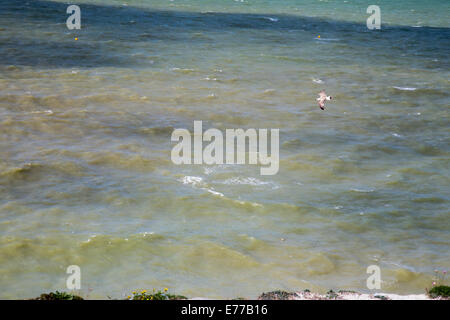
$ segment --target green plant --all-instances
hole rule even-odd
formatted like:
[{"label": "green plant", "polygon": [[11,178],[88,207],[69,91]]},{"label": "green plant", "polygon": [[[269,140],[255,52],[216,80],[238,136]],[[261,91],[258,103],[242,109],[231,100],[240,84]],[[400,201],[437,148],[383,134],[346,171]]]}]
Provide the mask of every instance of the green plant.
[{"label": "green plant", "polygon": [[62,291],[64,292],[54,291],[56,292],[51,292],[47,294],[42,294],[37,298],[34,299],[36,300],[83,300],[83,298],[79,296],[69,293]]},{"label": "green plant", "polygon": [[428,293],[432,298],[442,297],[449,298],[450,296],[450,286],[440,285],[441,286],[436,286],[431,289]]},{"label": "green plant", "polygon": [[288,300],[296,296],[296,293],[292,292],[288,292],[280,290],[276,290],[278,291],[274,291],[261,294],[258,298],[260,300]]},{"label": "green plant", "polygon": [[338,293],[341,294],[350,293],[354,294],[358,293],[356,291],[348,290],[338,290]]},{"label": "green plant", "polygon": [[147,290],[143,290],[139,292],[133,290],[132,295],[131,295],[126,298],[129,300],[177,300],[188,299],[185,297],[186,296],[169,294],[167,289],[166,287],[163,291],[159,290],[157,292],[154,288],[152,292],[153,293],[147,293]]},{"label": "green plant", "polygon": [[445,283],[447,272],[446,270],[440,272],[437,270],[434,271],[435,275],[432,284],[433,286],[431,290],[427,290],[430,297],[434,298],[439,297],[446,297],[446,298],[450,297],[450,287],[446,285],[445,284]]},{"label": "green plant", "polygon": [[327,297],[330,299],[336,299],[338,296],[339,295],[332,290],[329,290],[327,293]]}]

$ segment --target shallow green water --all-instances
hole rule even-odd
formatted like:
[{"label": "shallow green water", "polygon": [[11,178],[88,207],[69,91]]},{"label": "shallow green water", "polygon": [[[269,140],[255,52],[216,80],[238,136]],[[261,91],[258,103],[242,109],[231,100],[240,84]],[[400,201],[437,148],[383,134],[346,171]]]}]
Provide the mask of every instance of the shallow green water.
[{"label": "shallow green water", "polygon": [[[67,5],[62,2],[0,0],[0,289],[0,298],[25,298],[65,287],[67,265],[78,264],[82,271],[82,292],[93,298],[120,297],[137,288],[170,288],[178,294],[216,298],[251,297],[272,289],[309,289],[317,291],[339,288],[366,291],[366,268],[374,263],[382,269],[382,292],[422,293],[430,285],[434,269],[449,269],[449,255],[449,51],[450,47],[449,8],[448,1],[378,1],[382,14],[382,31],[371,31],[365,28],[367,1],[126,1],[81,1],[82,30],[68,31],[65,24]],[[170,159],[172,129],[193,129],[193,120],[203,120],[203,128],[280,128],[280,172],[273,176],[261,176],[257,165],[173,165]],[[316,93],[324,88],[334,97],[324,113],[316,107]]]}]

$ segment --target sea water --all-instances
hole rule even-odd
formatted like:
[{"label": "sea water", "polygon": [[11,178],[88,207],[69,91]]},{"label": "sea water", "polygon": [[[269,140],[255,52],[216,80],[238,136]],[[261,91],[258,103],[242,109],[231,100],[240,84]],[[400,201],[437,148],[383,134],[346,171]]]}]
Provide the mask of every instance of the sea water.
[{"label": "sea water", "polygon": [[[66,28],[66,1],[0,1],[0,6],[0,289],[0,298],[31,298],[43,292],[66,290],[67,266],[78,265],[81,270],[81,294],[90,298],[123,297],[136,289],[168,288],[179,295],[215,298],[254,297],[273,289],[326,291],[330,289],[349,289],[366,292],[367,266],[381,267],[381,292],[422,293],[431,286],[433,271],[450,267],[449,250],[449,91],[450,1],[376,1],[381,11],[381,30],[367,29],[369,1],[156,0],[76,1],[81,10],[81,30]],[[195,120],[203,121],[203,129],[279,129],[280,161],[277,175],[263,176],[256,165],[175,165],[171,160],[171,132],[180,127],[191,131]],[[317,93],[324,88],[333,98],[322,112],[317,105]]]}]

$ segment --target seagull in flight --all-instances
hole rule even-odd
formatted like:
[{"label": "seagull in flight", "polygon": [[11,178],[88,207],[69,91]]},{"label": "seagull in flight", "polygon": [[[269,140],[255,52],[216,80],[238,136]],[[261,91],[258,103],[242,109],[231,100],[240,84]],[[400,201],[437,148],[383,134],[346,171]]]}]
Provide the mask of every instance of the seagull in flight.
[{"label": "seagull in flight", "polygon": [[319,92],[319,98],[317,98],[318,104],[321,110],[325,110],[325,101],[328,100],[332,100],[332,98],[331,96],[327,96],[324,90],[323,90]]}]

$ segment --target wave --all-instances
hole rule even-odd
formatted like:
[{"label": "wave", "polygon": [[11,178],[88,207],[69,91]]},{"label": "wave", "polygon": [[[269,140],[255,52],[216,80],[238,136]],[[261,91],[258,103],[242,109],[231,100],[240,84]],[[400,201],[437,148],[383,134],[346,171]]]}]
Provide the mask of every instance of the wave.
[{"label": "wave", "polygon": [[0,176],[8,176],[12,177],[20,175],[29,174],[33,172],[42,168],[42,165],[38,164],[30,163],[26,163],[21,166],[17,167],[12,167],[8,168],[0,173]]},{"label": "wave", "polygon": [[441,97],[447,97],[447,92],[442,89],[430,88],[431,87],[426,88],[406,87],[393,86],[391,89],[393,91],[400,91],[405,93],[409,93],[412,96],[425,97],[423,96],[429,95],[433,95]]},{"label": "wave", "polygon": [[52,115],[53,113],[53,111],[51,110],[45,110],[43,111],[32,111],[29,113],[34,114],[45,114]]},{"label": "wave", "polygon": [[262,181],[256,178],[250,177],[234,177],[224,181],[223,184],[232,185],[243,185],[260,186],[264,186],[264,185],[268,186],[272,186],[272,189],[278,189],[279,185],[275,183],[272,182]]},{"label": "wave", "polygon": [[81,176],[85,176],[85,168],[82,166],[72,161],[65,161],[63,162],[55,162],[46,164],[34,163],[26,163],[20,166],[16,167],[7,167],[0,172],[0,177],[2,177],[12,181],[25,180],[29,181],[32,180],[38,180],[42,178],[48,178],[49,175],[54,175]]},{"label": "wave", "polygon": [[171,126],[156,126],[158,127],[142,128],[138,129],[139,132],[144,134],[153,135],[159,135],[170,136],[172,132],[173,132],[175,128]]},{"label": "wave", "polygon": [[316,38],[318,37],[314,38],[315,40],[320,41],[326,41],[324,42],[329,41],[341,41],[341,39],[335,38]]},{"label": "wave", "polygon": [[370,189],[356,188],[351,188],[350,191],[364,193],[368,193],[376,191],[374,189]]},{"label": "wave", "polygon": [[203,179],[204,178],[192,176],[186,176],[181,179],[181,180],[183,183],[184,184],[190,184],[194,185],[194,186],[202,183]]},{"label": "wave", "polygon": [[394,86],[392,87],[398,90],[405,91],[413,91],[417,90],[417,88],[411,87],[400,87]]},{"label": "wave", "polygon": [[180,181],[184,183],[182,184],[189,184],[196,188],[206,191],[212,194],[217,196],[224,197],[224,194],[221,193],[214,190],[214,188],[210,188],[203,180],[203,178],[195,176],[184,176]]},{"label": "wave", "polygon": [[175,67],[170,69],[172,70],[172,71],[185,74],[192,73],[196,71],[195,69],[185,68],[181,68]]},{"label": "wave", "polygon": [[272,22],[277,22],[280,20],[277,18],[267,17],[263,17],[263,18]]}]

